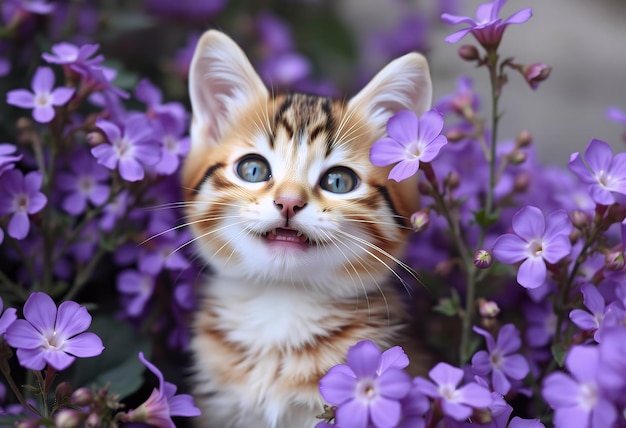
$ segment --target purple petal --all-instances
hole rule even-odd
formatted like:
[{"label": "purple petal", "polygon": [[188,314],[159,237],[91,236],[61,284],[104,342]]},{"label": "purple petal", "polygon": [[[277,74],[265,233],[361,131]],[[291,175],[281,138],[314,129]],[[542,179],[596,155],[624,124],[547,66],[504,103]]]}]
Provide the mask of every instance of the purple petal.
[{"label": "purple petal", "polygon": [[18,240],[24,239],[28,234],[30,226],[30,221],[27,213],[23,211],[17,211],[11,218],[8,225],[7,231],[10,236]]},{"label": "purple petal", "polygon": [[413,382],[417,391],[429,397],[436,398],[440,397],[440,394],[437,385],[430,381],[420,377],[416,377]]},{"label": "purple petal", "polygon": [[377,346],[372,342],[368,340],[359,342],[348,350],[346,358],[347,364],[354,372],[357,378],[370,377],[375,377],[381,352]]},{"label": "purple petal", "polygon": [[464,16],[453,15],[448,13],[443,13],[441,16],[441,20],[450,25],[457,25],[463,23],[469,24],[473,26],[476,25],[476,21],[470,17]]},{"label": "purple petal", "polygon": [[53,331],[57,314],[57,308],[54,302],[50,296],[42,292],[35,292],[30,295],[24,305],[24,318],[34,326],[38,330],[42,333],[46,331]]},{"label": "purple petal", "polygon": [[608,206],[613,204],[616,202],[615,198],[611,192],[605,187],[601,185],[598,184],[590,186],[589,190],[591,198],[595,203]]},{"label": "purple petal", "polygon": [[592,284],[586,284],[581,287],[581,291],[584,297],[584,304],[591,312],[595,314],[600,314],[604,312],[605,306],[605,301],[604,299],[596,287]]},{"label": "purple petal", "polygon": [[95,125],[103,131],[107,138],[109,142],[113,142],[121,138],[121,132],[118,126],[111,122],[104,120],[96,120]]},{"label": "purple petal", "polygon": [[419,167],[419,160],[415,159],[416,160],[408,160],[402,161],[392,168],[389,174],[388,178],[394,180],[398,182],[402,181],[414,175],[418,171]]},{"label": "purple petal", "polygon": [[89,199],[94,205],[99,206],[103,204],[108,198],[110,193],[110,188],[106,185],[95,185],[89,195]]},{"label": "purple petal", "polygon": [[43,209],[47,202],[46,196],[42,193],[38,193],[40,192],[30,195],[28,207],[27,212],[30,214],[35,214]]},{"label": "purple petal", "polygon": [[42,174],[38,171],[34,171],[25,175],[23,183],[24,189],[27,193],[31,194],[35,192],[38,192],[42,184],[43,178]]},{"label": "purple petal", "polygon": [[86,308],[73,301],[65,301],[59,305],[56,319],[55,330],[58,334],[62,334],[64,338],[70,338],[88,329],[91,323],[92,319]]},{"label": "purple petal", "polygon": [[611,165],[613,158],[613,153],[611,147],[606,142],[596,139],[592,139],[587,147],[585,151],[585,159],[590,169],[594,172],[607,171]]},{"label": "purple petal", "polygon": [[493,390],[499,394],[504,396],[509,392],[511,388],[511,384],[501,369],[493,369],[492,380]]},{"label": "purple petal", "polygon": [[63,209],[70,214],[77,215],[84,212],[87,204],[87,198],[81,193],[76,192],[71,194],[70,194],[63,199],[62,204]]},{"label": "purple petal", "polygon": [[143,167],[136,159],[132,158],[119,159],[119,168],[120,176],[125,180],[131,182],[139,181],[143,179],[145,175]]},{"label": "purple petal", "polygon": [[412,385],[410,376],[401,369],[391,367],[381,374],[378,379],[378,385],[380,389],[380,394],[383,396],[399,400],[406,396],[411,388]]},{"label": "purple petal", "polygon": [[518,354],[508,355],[504,360],[502,369],[507,376],[513,379],[520,380],[524,378],[528,375],[529,371],[529,365],[526,359],[522,355]]},{"label": "purple petal", "polygon": [[599,359],[599,350],[597,347],[587,346],[573,346],[567,355],[565,361],[565,365],[573,377],[580,382],[595,382]]},{"label": "purple petal", "polygon": [[546,229],[544,233],[544,237],[550,237],[556,235],[569,235],[573,228],[572,222],[570,220],[565,210],[558,210],[549,214],[546,219]]},{"label": "purple petal", "polygon": [[579,309],[575,309],[570,312],[569,317],[572,322],[579,328],[582,330],[595,330],[599,327],[597,319],[593,315],[583,310]]},{"label": "purple petal", "polygon": [[146,360],[144,355],[143,352],[139,352],[138,357],[140,360],[148,369],[150,371],[158,378],[159,382],[159,388],[158,388],[162,395],[164,388],[164,379],[162,374],[160,370],[155,366],[147,360]]},{"label": "purple petal", "polygon": [[542,212],[539,208],[532,206],[525,206],[515,213],[512,220],[512,229],[521,238],[528,242],[541,237],[544,235],[545,227],[545,218]]},{"label": "purple petal", "polygon": [[51,122],[55,115],[55,111],[53,106],[49,105],[48,106],[36,107],[33,110],[32,115],[34,120],[40,123],[46,123]]},{"label": "purple petal", "polygon": [[105,143],[92,148],[91,151],[92,155],[96,158],[98,163],[110,169],[115,169],[119,160],[111,144]]},{"label": "purple petal", "polygon": [[430,370],[429,375],[433,381],[434,381],[439,385],[446,384],[450,385],[455,386],[459,384],[463,377],[463,370],[445,363],[438,363],[434,368]]},{"label": "purple petal", "polygon": [[46,366],[46,362],[43,357],[43,353],[40,348],[32,349],[18,348],[16,352],[19,361],[21,366],[28,369],[35,370],[42,370]]},{"label": "purple petal", "polygon": [[508,24],[520,24],[525,22],[529,20],[532,16],[532,10],[531,8],[527,8],[516,12],[504,21],[503,24],[507,25]]},{"label": "purple petal", "polygon": [[468,418],[473,413],[472,408],[462,404],[450,401],[443,399],[442,404],[443,413],[448,416],[458,421],[462,421]]},{"label": "purple petal", "polygon": [[78,335],[66,341],[63,347],[64,351],[72,355],[83,358],[96,356],[101,354],[104,348],[102,341],[95,333],[87,332]]},{"label": "purple petal", "polygon": [[497,347],[501,350],[504,355],[510,354],[518,350],[521,346],[521,341],[520,334],[516,327],[512,324],[505,324],[500,330],[498,334],[497,341]]},{"label": "purple petal", "polygon": [[319,385],[320,393],[326,402],[333,405],[339,405],[353,398],[355,394],[356,383],[357,381],[352,369],[345,365],[338,365],[331,368],[324,377],[320,380]]},{"label": "purple petal", "polygon": [[43,357],[46,362],[57,370],[64,370],[70,366],[74,362],[76,358],[56,348],[52,348],[47,350],[43,351]]},{"label": "purple petal", "polygon": [[494,255],[501,263],[510,264],[516,263],[528,257],[527,250],[527,243],[516,235],[510,234],[505,234],[498,237],[494,243],[492,251]]},{"label": "purple petal", "polygon": [[389,368],[394,367],[400,369],[406,368],[409,364],[409,359],[407,355],[404,351],[401,346],[395,346],[383,352],[380,358],[377,373],[379,375],[384,372]]},{"label": "purple petal", "polygon": [[444,40],[448,43],[456,43],[459,41],[473,29],[471,28],[466,28],[458,31],[447,36]]},{"label": "purple petal", "polygon": [[33,93],[27,90],[23,89],[18,89],[7,92],[7,103],[18,107],[31,109],[35,107],[35,98]]},{"label": "purple petal", "polygon": [[430,162],[438,155],[440,151],[443,146],[447,145],[448,141],[444,135],[439,135],[433,140],[428,144],[426,146],[422,152],[419,159],[423,162]]},{"label": "purple petal", "polygon": [[493,400],[490,391],[486,388],[476,383],[472,382],[461,387],[458,391],[461,397],[463,402],[475,408],[485,408],[489,406]]},{"label": "purple petal", "polygon": [[415,113],[410,110],[402,110],[393,115],[387,122],[387,132],[390,138],[400,143],[404,143],[406,145],[417,140],[418,138],[418,119]]},{"label": "purple petal", "polygon": [[373,165],[381,167],[390,165],[403,160],[407,159],[408,155],[405,146],[390,138],[384,138],[377,141],[372,145],[370,152],[370,160]]},{"label": "purple petal", "polygon": [[395,400],[391,400],[384,397],[378,397],[370,406],[370,415],[374,426],[381,428],[390,428],[397,427],[401,416],[401,406],[399,402]]},{"label": "purple petal", "polygon": [[577,176],[580,181],[586,184],[597,184],[597,180],[584,163],[579,153],[574,153],[570,155],[570,159],[568,165],[569,169]]},{"label": "purple petal", "polygon": [[592,411],[591,418],[591,427],[614,427],[617,420],[618,415],[614,405],[605,398],[603,397],[599,397],[597,402]]},{"label": "purple petal", "polygon": [[486,351],[483,350],[476,352],[472,358],[471,363],[472,371],[476,374],[480,376],[485,376],[492,371],[492,366],[489,354]]},{"label": "purple petal", "polygon": [[343,428],[362,428],[368,426],[369,415],[368,406],[364,403],[356,399],[352,399],[338,407],[335,414],[336,416],[336,425],[337,425]]},{"label": "purple petal", "polygon": [[543,424],[537,419],[523,419],[515,415],[511,420],[507,428],[545,428],[544,424]]},{"label": "purple petal", "polygon": [[544,260],[538,257],[536,258],[528,258],[520,265],[517,276],[517,280],[519,284],[526,288],[536,288],[542,285],[546,279],[547,271]]},{"label": "purple petal", "polygon": [[568,236],[559,235],[545,242],[543,246],[542,255],[543,258],[550,263],[554,264],[570,254],[572,246]]},{"label": "purple petal", "polygon": [[491,334],[485,330],[482,329],[478,327],[474,326],[473,329],[477,334],[481,335],[485,338],[487,346],[487,349],[491,352],[496,348],[496,344]]},{"label": "purple petal", "polygon": [[160,148],[155,141],[149,141],[151,142],[137,143],[135,146],[135,153],[134,155],[135,159],[139,160],[141,164],[149,166],[154,165],[159,161],[161,156],[161,152]]},{"label": "purple petal", "polygon": [[39,349],[45,341],[42,335],[32,324],[27,321],[19,318],[10,325],[5,335],[5,339],[10,346],[14,348],[35,349]]},{"label": "purple petal", "polygon": [[491,21],[497,18],[501,5],[495,3],[499,1],[494,1],[492,2],[484,3],[479,5],[475,13],[478,22],[482,23]]},{"label": "purple petal", "polygon": [[444,123],[443,115],[439,111],[432,109],[425,112],[419,119],[419,140],[429,143],[433,142],[437,138],[441,136]]},{"label": "purple petal", "polygon": [[55,106],[60,106],[65,104],[71,99],[75,92],[75,88],[59,87],[52,91],[51,96],[52,98],[51,103]]},{"label": "purple petal", "polygon": [[35,94],[44,93],[48,93],[53,89],[55,79],[53,71],[50,67],[38,67],[32,79],[32,88]]},{"label": "purple petal", "polygon": [[567,407],[572,407],[578,405],[578,398],[575,392],[579,390],[579,385],[569,376],[561,372],[555,372],[546,377],[543,383],[542,394],[544,398],[552,408]]},{"label": "purple petal", "polygon": [[[16,309],[14,308],[7,308],[0,317],[0,336],[4,335],[7,329],[17,320]],[[2,305],[0,303],[0,312]],[[0,244],[1,242],[1,235],[0,237]],[[0,231],[1,233],[1,228]],[[0,301],[1,303],[1,298]]]},{"label": "purple petal", "polygon": [[171,416],[179,416],[190,417],[199,416],[201,413],[200,409],[195,406],[193,397],[188,394],[180,394],[173,397],[168,400],[169,408],[169,412]]}]

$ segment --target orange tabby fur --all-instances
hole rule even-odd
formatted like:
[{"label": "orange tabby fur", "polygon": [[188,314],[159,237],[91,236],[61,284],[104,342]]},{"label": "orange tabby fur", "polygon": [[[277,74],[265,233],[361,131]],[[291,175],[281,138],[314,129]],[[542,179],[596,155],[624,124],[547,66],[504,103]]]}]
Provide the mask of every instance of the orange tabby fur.
[{"label": "orange tabby fur", "polygon": [[[426,61],[420,54],[410,54],[391,63],[356,96],[348,102],[301,94],[270,96],[239,47],[223,33],[208,30],[199,41],[190,70],[190,94],[193,112],[192,147],[183,171],[188,220],[194,234],[197,249],[214,271],[205,288],[203,301],[194,320],[192,345],[196,402],[203,411],[198,427],[314,427],[323,404],[316,383],[331,366],[343,362],[347,349],[360,340],[371,339],[383,348],[398,344],[405,346],[417,371],[424,368],[423,355],[405,330],[408,322],[401,297],[391,279],[411,230],[407,218],[419,207],[415,177],[399,183],[387,180],[388,168],[376,168],[368,161],[371,144],[384,135],[386,119],[399,110],[410,109],[420,114],[430,107],[431,89]],[[327,171],[338,166],[350,168],[358,178],[358,185],[350,192],[338,194],[320,188],[320,179]],[[252,153],[267,160],[272,174],[263,182],[247,182],[236,173],[239,160]],[[275,228],[288,228],[309,237],[307,246],[276,246],[264,237]],[[291,217],[283,215],[283,200],[296,202]]]}]

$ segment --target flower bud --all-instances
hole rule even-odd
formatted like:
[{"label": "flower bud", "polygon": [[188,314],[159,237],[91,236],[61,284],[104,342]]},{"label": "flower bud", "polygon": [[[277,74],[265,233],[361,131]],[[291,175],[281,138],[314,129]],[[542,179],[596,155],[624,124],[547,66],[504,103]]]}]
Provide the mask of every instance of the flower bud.
[{"label": "flower bud", "polygon": [[458,188],[461,179],[459,174],[455,171],[453,171],[444,179],[444,184],[448,189],[453,190]]},{"label": "flower bud", "polygon": [[514,191],[518,193],[523,193],[527,191],[530,185],[532,179],[529,173],[520,173],[515,177],[514,184]]},{"label": "flower bud", "polygon": [[467,134],[465,132],[458,128],[452,128],[446,133],[446,137],[448,141],[453,143],[461,140],[466,137]]},{"label": "flower bud", "polygon": [[88,388],[82,387],[72,393],[72,401],[75,405],[82,406],[86,406],[90,405],[93,401],[93,394]]},{"label": "flower bud", "polygon": [[100,144],[104,143],[107,141],[105,137],[101,132],[95,131],[93,132],[88,133],[86,138],[87,142],[90,146],[96,146]]},{"label": "flower bud", "polygon": [[523,67],[522,72],[527,82],[533,90],[536,90],[540,82],[541,82],[547,79],[552,69],[546,65],[542,63],[535,63],[528,66]]},{"label": "flower bud", "polygon": [[612,271],[619,271],[623,269],[625,265],[625,260],[623,251],[617,251],[613,250],[605,253],[605,269]]},{"label": "flower bud", "polygon": [[465,44],[467,45],[462,45],[458,50],[458,55],[463,59],[467,61],[475,61],[480,59],[480,55],[478,50],[475,46]]},{"label": "flower bud", "polygon": [[513,152],[509,154],[509,162],[514,165],[520,165],[524,163],[527,159],[529,155],[525,152],[520,150],[514,150]]},{"label": "flower bud", "polygon": [[518,148],[522,148],[529,147],[532,143],[532,135],[529,131],[525,130],[520,132],[517,136],[515,140],[516,147]]},{"label": "flower bud", "polygon": [[73,388],[69,382],[62,382],[56,387],[55,392],[55,398],[58,404],[59,403],[63,403],[67,401],[72,393]]},{"label": "flower bud", "polygon": [[417,233],[425,231],[428,227],[430,223],[430,216],[428,210],[419,210],[411,215],[410,220],[411,224],[413,228],[413,231]]},{"label": "flower bud", "polygon": [[589,227],[591,222],[591,218],[587,213],[580,211],[575,211],[570,214],[570,219],[575,227],[578,229],[584,229]]},{"label": "flower bud", "polygon": [[419,181],[418,185],[418,189],[419,193],[423,195],[429,196],[431,195],[433,190],[431,184],[425,181]]},{"label": "flower bud", "polygon": [[434,268],[434,274],[438,276],[444,277],[448,276],[451,272],[454,265],[453,261],[448,260],[444,260],[436,264]]},{"label": "flower bud", "polygon": [[72,409],[65,408],[58,411],[55,415],[55,427],[60,428],[75,428],[79,426],[82,419],[82,415],[79,411]]},{"label": "flower bud", "polygon": [[85,426],[88,428],[96,428],[101,426],[101,420],[100,416],[96,413],[90,413],[87,418],[85,422]]},{"label": "flower bud", "polygon": [[15,423],[14,428],[38,428],[41,426],[39,420],[39,418],[37,418],[33,419],[23,420]]},{"label": "flower bud", "polygon": [[476,251],[473,258],[474,264],[478,269],[484,269],[488,268],[492,265],[493,261],[493,257],[487,250],[481,249]]},{"label": "flower bud", "polygon": [[479,312],[482,317],[487,318],[494,318],[498,316],[500,312],[500,309],[497,303],[493,301],[489,301],[483,298],[478,299]]}]

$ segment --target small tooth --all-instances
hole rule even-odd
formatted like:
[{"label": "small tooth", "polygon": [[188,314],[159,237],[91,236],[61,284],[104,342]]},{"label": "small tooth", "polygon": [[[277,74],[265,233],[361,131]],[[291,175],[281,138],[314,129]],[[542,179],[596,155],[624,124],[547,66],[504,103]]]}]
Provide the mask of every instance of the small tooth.
[{"label": "small tooth", "polygon": [[298,231],[297,236],[298,237],[302,236],[303,234],[303,232],[302,231]]},{"label": "small tooth", "polygon": [[262,234],[265,238],[267,236],[267,232],[262,232]]},{"label": "small tooth", "polygon": [[273,235],[276,235],[276,229],[272,229],[271,232]]}]

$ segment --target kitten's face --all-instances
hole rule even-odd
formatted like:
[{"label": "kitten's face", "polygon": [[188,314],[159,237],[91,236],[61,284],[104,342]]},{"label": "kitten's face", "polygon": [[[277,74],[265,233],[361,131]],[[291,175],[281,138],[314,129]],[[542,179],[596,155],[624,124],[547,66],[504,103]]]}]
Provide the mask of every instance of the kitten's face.
[{"label": "kitten's face", "polygon": [[[190,88],[194,113],[192,149],[184,168],[188,218],[195,235],[198,250],[221,275],[285,282],[333,286],[346,282],[364,287],[374,285],[394,267],[410,230],[408,218],[418,205],[415,179],[395,184],[387,180],[388,169],[375,167],[368,160],[372,143],[384,135],[384,121],[392,113],[379,109],[373,112],[366,106],[370,99],[358,100],[359,95],[348,103],[302,94],[269,96],[247,62],[239,65],[241,51],[221,33],[209,32],[209,40],[205,45],[201,40],[192,68]],[[224,67],[227,60],[234,62],[232,87],[226,85],[229,75],[210,69]],[[233,49],[235,58],[215,59]],[[217,49],[212,58],[209,49]],[[221,88],[223,95],[216,94]]]}]

